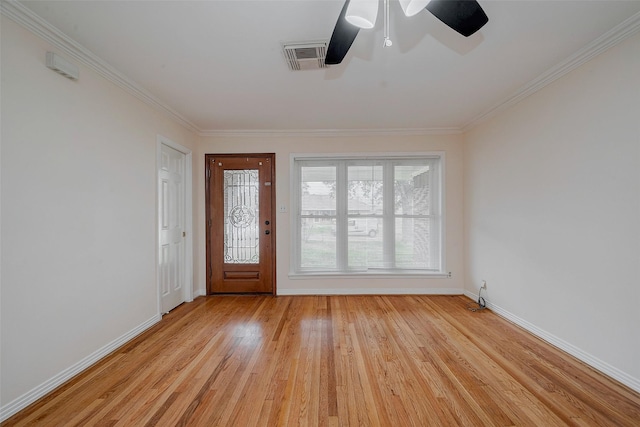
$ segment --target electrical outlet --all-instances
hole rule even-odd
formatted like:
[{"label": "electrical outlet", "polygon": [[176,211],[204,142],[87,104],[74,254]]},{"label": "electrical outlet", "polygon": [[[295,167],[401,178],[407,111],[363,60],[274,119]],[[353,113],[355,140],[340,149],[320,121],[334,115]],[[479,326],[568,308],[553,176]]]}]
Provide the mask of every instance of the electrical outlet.
[{"label": "electrical outlet", "polygon": [[487,284],[485,280],[483,280],[482,283],[481,289],[482,289],[486,290],[487,288]]}]

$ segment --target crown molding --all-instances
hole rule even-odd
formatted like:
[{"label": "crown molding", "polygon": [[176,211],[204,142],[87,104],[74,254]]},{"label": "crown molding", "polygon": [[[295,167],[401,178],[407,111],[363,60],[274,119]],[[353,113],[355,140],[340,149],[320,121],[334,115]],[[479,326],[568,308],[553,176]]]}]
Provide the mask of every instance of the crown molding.
[{"label": "crown molding", "polygon": [[23,5],[16,0],[0,0],[0,13],[11,19],[58,48],[139,99],[156,109],[164,113],[186,128],[202,137],[355,137],[378,136],[406,136],[460,134],[465,133],[536,92],[610,48],[640,31],[640,12],[635,14],[601,36],[565,60],[545,72],[512,94],[478,115],[461,127],[449,127],[410,129],[336,129],[292,130],[288,129],[264,130],[203,130],[161,101],[146,90]]},{"label": "crown molding", "polygon": [[16,0],[1,0],[0,5],[0,13],[6,16],[83,64],[155,109],[164,113],[189,130],[196,133],[201,132],[194,124],[161,101],[145,89],[71,38]]},{"label": "crown molding", "polygon": [[486,121],[531,95],[570,72],[612,47],[640,31],[640,11],[597,38],[586,46],[555,66],[551,68],[509,96],[474,118],[468,123],[461,127],[461,132],[466,132],[470,130],[481,123]]},{"label": "crown molding", "polygon": [[444,127],[440,128],[428,128],[406,129],[401,128],[381,129],[314,129],[306,130],[302,129],[296,130],[279,129],[273,130],[207,130],[199,132],[199,135],[203,137],[356,137],[379,136],[416,136],[431,135],[462,134],[462,129],[455,127]]},{"label": "crown molding", "polygon": [[429,128],[417,129],[313,129],[307,130],[275,129],[251,130],[241,129],[219,130],[203,130],[171,108],[119,71],[16,0],[0,0],[0,13],[6,16],[96,72],[134,96],[156,109],[163,112],[188,129],[203,137],[355,137],[378,136],[415,136],[426,135],[461,134],[463,129],[456,127]]},{"label": "crown molding", "polygon": [[407,136],[445,134],[462,134],[461,128],[453,127],[414,129],[332,129],[298,130],[281,129],[271,130],[203,130],[158,99],[135,82],[45,20],[16,0],[0,0],[0,13],[8,17],[78,61],[94,70],[99,74],[150,106],[164,113],[191,131],[203,137],[353,137],[389,135],[398,136]]}]

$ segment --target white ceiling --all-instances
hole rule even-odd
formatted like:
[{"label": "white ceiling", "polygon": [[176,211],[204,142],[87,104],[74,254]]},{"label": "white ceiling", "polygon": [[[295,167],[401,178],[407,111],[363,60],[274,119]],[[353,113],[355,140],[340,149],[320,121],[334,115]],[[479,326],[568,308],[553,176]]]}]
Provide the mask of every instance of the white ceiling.
[{"label": "white ceiling", "polygon": [[391,48],[383,48],[382,15],[373,30],[361,30],[343,63],[323,70],[289,71],[281,50],[282,42],[329,39],[344,1],[308,0],[111,1],[22,1],[26,6],[125,75],[180,115],[202,132],[228,131],[385,130],[461,130],[502,103],[512,98],[545,72],[563,62],[620,23],[640,12],[640,0],[614,1],[515,1],[479,0],[489,19],[488,24],[470,38],[464,38],[440,22],[426,10],[411,18],[405,18],[396,0],[391,0]]}]

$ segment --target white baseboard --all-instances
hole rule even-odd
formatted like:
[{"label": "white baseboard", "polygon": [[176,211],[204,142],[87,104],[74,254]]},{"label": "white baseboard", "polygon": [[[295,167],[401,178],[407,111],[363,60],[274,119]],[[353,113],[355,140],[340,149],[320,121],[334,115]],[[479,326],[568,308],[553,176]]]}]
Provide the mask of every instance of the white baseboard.
[{"label": "white baseboard", "polygon": [[462,295],[464,290],[456,288],[403,288],[327,288],[305,289],[296,288],[294,289],[278,289],[276,294],[280,296],[291,295]]},{"label": "white baseboard", "polygon": [[[531,323],[488,301],[487,302],[487,308],[491,309],[494,313],[519,326],[536,336],[571,355],[604,374],[614,379],[640,393],[640,379],[636,378],[605,362],[575,346],[538,327]],[[478,298],[478,295],[465,290],[463,294],[476,302]]]},{"label": "white baseboard", "polygon": [[101,348],[43,383],[0,408],[0,422],[2,422],[58,387],[112,352],[149,328],[161,320],[161,316],[158,314]]}]

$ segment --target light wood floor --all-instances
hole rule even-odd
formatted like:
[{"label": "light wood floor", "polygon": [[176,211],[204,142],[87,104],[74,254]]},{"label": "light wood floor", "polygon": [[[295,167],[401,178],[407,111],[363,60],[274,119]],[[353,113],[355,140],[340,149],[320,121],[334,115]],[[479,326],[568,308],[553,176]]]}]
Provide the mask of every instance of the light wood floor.
[{"label": "light wood floor", "polygon": [[281,297],[228,296],[200,298],[173,311],[157,325],[48,396],[6,421],[3,425],[74,426],[151,426],[272,426],[281,425],[442,426],[508,425],[537,426],[573,425],[640,426],[640,395],[609,379],[486,310],[474,313],[465,309],[470,300],[461,296],[369,296]]}]

